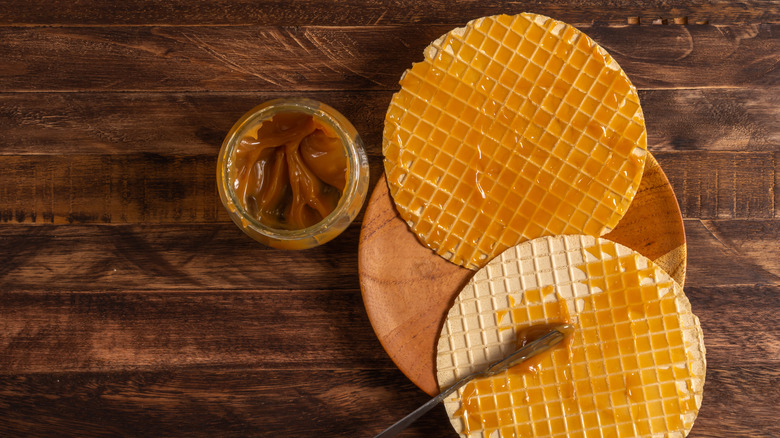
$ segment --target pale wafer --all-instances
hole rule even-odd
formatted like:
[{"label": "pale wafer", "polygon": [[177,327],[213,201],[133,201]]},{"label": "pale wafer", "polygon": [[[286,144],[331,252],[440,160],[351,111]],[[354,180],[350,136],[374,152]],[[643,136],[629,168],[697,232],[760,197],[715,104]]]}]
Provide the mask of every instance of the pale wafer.
[{"label": "pale wafer", "polygon": [[568,321],[577,327],[568,344],[543,354],[529,366],[524,364],[500,375],[471,383],[444,402],[454,427],[463,436],[486,437],[496,430],[504,437],[643,436],[683,437],[690,431],[701,404],[705,372],[705,352],[700,324],[680,286],[650,260],[628,248],[602,238],[578,235],[537,238],[511,248],[480,269],[457,297],[444,322],[437,348],[437,378],[442,388],[515,350],[516,331],[529,326]]},{"label": "pale wafer", "polygon": [[646,149],[646,134],[643,115],[636,90],[614,59],[588,36],[569,25],[543,16],[526,13],[514,16],[501,15],[477,19],[440,37],[424,50],[424,59],[405,72],[387,111],[383,136],[383,149],[386,178],[397,209],[423,243],[452,262],[475,270],[505,249],[527,239],[548,235],[581,233],[600,236],[614,227],[627,209],[640,183]]}]

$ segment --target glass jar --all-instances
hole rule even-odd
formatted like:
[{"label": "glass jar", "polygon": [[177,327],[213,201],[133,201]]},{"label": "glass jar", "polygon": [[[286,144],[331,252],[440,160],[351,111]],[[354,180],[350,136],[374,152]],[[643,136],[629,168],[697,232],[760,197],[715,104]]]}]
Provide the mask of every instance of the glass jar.
[{"label": "glass jar", "polygon": [[[237,121],[228,133],[221,147],[217,163],[217,184],[220,198],[233,222],[248,235],[259,242],[272,247],[283,249],[305,249],[320,245],[333,239],[349,226],[361,209],[367,195],[369,180],[369,171],[368,162],[362,141],[353,125],[341,114],[333,108],[315,100],[299,98],[270,100],[249,111]],[[291,230],[274,228],[263,223],[251,215],[237,196],[231,184],[231,171],[234,165],[234,153],[237,146],[250,131],[278,113],[297,112],[312,116],[318,122],[326,126],[336,133],[340,139],[347,159],[346,174],[346,183],[334,210],[319,222],[306,228]]]}]

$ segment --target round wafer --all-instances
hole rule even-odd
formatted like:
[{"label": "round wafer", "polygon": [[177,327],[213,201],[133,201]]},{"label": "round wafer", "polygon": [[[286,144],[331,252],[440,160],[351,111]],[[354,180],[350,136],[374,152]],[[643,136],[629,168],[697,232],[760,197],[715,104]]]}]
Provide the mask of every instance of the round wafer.
[{"label": "round wafer", "polygon": [[646,149],[646,131],[637,92],[617,62],[589,37],[570,25],[544,16],[526,13],[514,16],[501,15],[477,19],[440,37],[424,50],[424,59],[407,70],[400,81],[401,89],[393,97],[386,114],[383,135],[384,166],[389,189],[399,213],[425,245],[455,263],[475,270],[509,247],[528,239],[546,235],[581,233],[600,236],[614,227],[628,208],[641,179]]},{"label": "round wafer", "polygon": [[571,322],[576,328],[568,343],[494,377],[473,381],[445,401],[446,410],[460,436],[487,437],[497,430],[501,436],[533,437],[552,436],[658,436],[683,437],[690,431],[702,401],[706,362],[701,328],[681,287],[649,259],[624,246],[605,239],[582,235],[537,238],[510,248],[479,270],[457,297],[444,322],[437,346],[437,378],[441,389],[503,357],[515,349],[517,333],[532,325]]}]

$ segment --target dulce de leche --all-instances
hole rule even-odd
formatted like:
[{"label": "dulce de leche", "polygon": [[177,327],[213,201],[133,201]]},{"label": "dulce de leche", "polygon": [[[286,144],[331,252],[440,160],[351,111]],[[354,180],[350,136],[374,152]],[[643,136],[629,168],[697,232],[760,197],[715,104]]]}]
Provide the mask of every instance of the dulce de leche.
[{"label": "dulce de leche", "polygon": [[297,112],[282,112],[260,123],[255,132],[242,138],[233,153],[233,170],[230,175],[231,183],[239,201],[248,213],[259,221],[273,228],[290,230],[307,228],[321,221],[335,209],[346,185],[347,167],[346,149],[338,135],[329,127],[309,114]]},{"label": "dulce de leche", "polygon": [[367,194],[369,179],[368,162],[362,141],[355,128],[340,112],[325,104],[311,99],[286,98],[268,101],[252,109],[239,119],[227,134],[217,159],[217,187],[221,200],[233,222],[246,234],[261,243],[280,249],[306,249],[326,243],[344,231],[359,213]]}]

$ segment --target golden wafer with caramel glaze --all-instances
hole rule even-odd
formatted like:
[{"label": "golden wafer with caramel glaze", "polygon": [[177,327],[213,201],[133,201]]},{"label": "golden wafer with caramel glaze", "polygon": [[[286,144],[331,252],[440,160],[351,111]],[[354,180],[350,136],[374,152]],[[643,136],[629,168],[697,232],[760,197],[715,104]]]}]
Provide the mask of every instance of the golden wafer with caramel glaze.
[{"label": "golden wafer with caramel glaze", "polygon": [[615,227],[634,197],[642,175],[646,148],[646,129],[636,89],[612,57],[590,38],[570,25],[534,13],[512,16],[502,15],[477,19],[440,37],[424,50],[424,61],[415,64],[401,77],[401,89],[393,97],[386,115],[383,136],[383,149],[386,180],[398,211],[423,243],[454,263],[476,270],[506,249],[522,241],[546,235],[582,233],[599,236]]},{"label": "golden wafer with caramel glaze", "polygon": [[445,320],[437,347],[437,375],[439,387],[444,387],[510,353],[530,327],[566,322],[576,326],[573,335],[557,347],[494,377],[474,380],[444,402],[453,425],[462,437],[488,437],[497,430],[502,437],[683,437],[689,433],[701,405],[706,365],[701,328],[681,287],[663,270],[633,250],[605,239],[582,235],[542,237],[513,246],[478,271],[456,299]]}]

